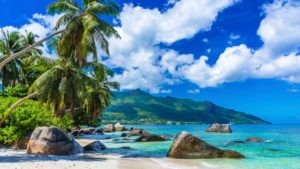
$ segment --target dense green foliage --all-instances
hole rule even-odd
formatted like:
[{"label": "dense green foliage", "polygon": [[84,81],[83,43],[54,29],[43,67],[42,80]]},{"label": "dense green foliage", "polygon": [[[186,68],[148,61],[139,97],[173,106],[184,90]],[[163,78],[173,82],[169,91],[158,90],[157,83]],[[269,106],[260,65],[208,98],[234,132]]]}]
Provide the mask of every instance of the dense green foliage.
[{"label": "dense green foliage", "polygon": [[[0,100],[0,143],[10,144],[21,139],[25,136],[32,132],[35,127],[53,125],[64,128],[70,125],[68,118],[73,120],[72,125],[98,125],[99,123],[102,111],[110,104],[112,93],[111,89],[119,89],[119,84],[115,82],[110,82],[108,77],[112,76],[112,72],[106,69],[105,65],[98,63],[99,49],[109,56],[109,45],[107,38],[115,37],[120,38],[118,33],[103,17],[114,17],[118,16],[120,9],[117,4],[109,0],[83,0],[81,4],[73,0],[58,0],[49,5],[48,10],[49,14],[61,14],[55,26],[55,30],[63,29],[36,43],[35,39],[37,36],[29,31],[24,34],[17,32],[1,31],[2,35],[0,41],[0,64],[1,62],[0,78],[2,86],[2,97],[9,96]],[[56,35],[60,35],[51,39],[51,47],[58,57],[55,60],[43,57],[41,51],[36,47],[44,41]],[[14,104],[20,97],[25,98]],[[40,102],[32,101],[26,99],[34,99]],[[18,97],[13,99],[11,96]]]},{"label": "dense green foliage", "polygon": [[141,121],[152,122],[161,121],[193,122],[204,123],[212,123],[216,122],[221,123],[229,123],[230,121],[234,123],[261,124],[268,123],[261,119],[251,115],[220,107],[210,102],[198,102],[188,99],[181,99],[170,97],[156,97],[142,91],[138,90],[133,91],[116,93],[116,97],[112,101],[111,105],[104,114],[104,120],[114,120]]},{"label": "dense green foliage", "polygon": [[[2,86],[1,88],[2,94],[2,96],[5,96],[5,87],[14,87],[17,82],[21,82],[22,83],[27,82],[27,71],[25,70],[25,66],[26,66],[23,61],[24,58],[28,59],[29,58],[33,58],[35,59],[31,59],[31,65],[33,61],[35,61],[40,55],[42,50],[35,48],[34,48],[22,55],[23,60],[22,58],[17,58],[6,64],[0,72],[0,78]],[[1,28],[0,49],[0,62],[4,60],[12,54],[18,52],[35,43],[35,39],[37,36],[31,32],[26,32],[26,34],[22,35],[18,32],[13,32],[5,31]]]},{"label": "dense green foliage", "polygon": [[[61,119],[54,117],[52,110],[47,108],[44,104],[36,102],[37,101],[28,100],[19,106],[15,109],[13,114],[6,120],[4,125],[0,129],[0,144],[5,144],[9,145],[29,135],[36,127],[45,126],[53,126],[51,125],[57,126],[63,129],[68,128],[72,125],[73,121],[69,117],[65,117]],[[0,118],[7,109],[14,103],[18,100],[18,98],[8,97],[4,98],[0,97]]]}]

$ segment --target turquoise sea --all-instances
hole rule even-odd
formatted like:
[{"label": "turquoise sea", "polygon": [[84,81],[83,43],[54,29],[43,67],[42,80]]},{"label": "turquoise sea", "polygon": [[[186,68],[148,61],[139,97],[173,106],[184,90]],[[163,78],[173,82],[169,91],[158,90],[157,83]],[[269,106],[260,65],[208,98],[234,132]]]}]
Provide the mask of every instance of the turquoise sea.
[{"label": "turquoise sea", "polygon": [[[300,169],[300,125],[232,125],[233,133],[229,134],[209,133],[204,132],[208,125],[136,125],[127,127],[143,128],[150,132],[158,134],[170,134],[174,136],[181,131],[186,131],[191,133],[196,136],[200,136],[205,141],[220,148],[235,150],[244,154],[247,158],[242,160],[222,159],[207,159],[185,160],[185,163],[191,163],[195,164],[199,163],[199,167],[204,164],[209,167],[216,168],[245,169]],[[133,142],[133,140],[127,140],[113,139],[115,138],[119,138],[119,133],[109,135],[113,138],[112,139],[102,140],[108,147],[108,151],[124,155],[124,158],[129,157],[137,158],[141,157],[148,158],[165,158],[167,152],[173,141],[162,142],[140,143]],[[236,140],[244,140],[250,137],[259,137],[267,141],[266,142],[258,143],[246,143],[227,146],[223,146],[224,143]],[[99,139],[100,136],[88,136],[88,138]],[[131,149],[119,149],[125,146],[133,148]]]}]

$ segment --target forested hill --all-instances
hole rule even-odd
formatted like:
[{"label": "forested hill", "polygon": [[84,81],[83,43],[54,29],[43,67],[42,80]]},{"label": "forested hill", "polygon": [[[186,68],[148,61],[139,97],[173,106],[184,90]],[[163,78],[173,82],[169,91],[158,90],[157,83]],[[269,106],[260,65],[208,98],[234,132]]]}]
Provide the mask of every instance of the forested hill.
[{"label": "forested hill", "polygon": [[221,107],[210,102],[206,101],[198,102],[200,101],[194,101],[190,99],[182,99],[171,97],[157,97],[147,93],[140,90],[132,90],[134,91],[123,92],[119,92],[115,93],[115,97],[112,99],[112,103],[106,111],[103,116],[103,120],[130,121],[145,121],[150,122],[163,121],[186,122],[208,123],[212,123],[216,122],[221,123],[227,123],[231,122],[241,124],[264,124],[269,123],[255,116],[233,110]]}]

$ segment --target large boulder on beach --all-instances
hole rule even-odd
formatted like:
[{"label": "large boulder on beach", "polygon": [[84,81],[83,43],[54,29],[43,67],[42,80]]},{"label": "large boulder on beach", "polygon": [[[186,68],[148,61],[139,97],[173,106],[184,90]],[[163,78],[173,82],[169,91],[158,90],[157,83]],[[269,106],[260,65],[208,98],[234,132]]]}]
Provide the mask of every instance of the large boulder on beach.
[{"label": "large boulder on beach", "polygon": [[231,128],[229,124],[219,124],[215,123],[211,125],[206,131],[207,132],[211,132],[226,133],[232,133],[232,132]]},{"label": "large boulder on beach", "polygon": [[245,140],[248,142],[263,142],[264,140],[260,138],[256,137],[252,137]]},{"label": "large boulder on beach", "polygon": [[103,131],[108,133],[113,132],[115,132],[115,126],[112,124],[108,124],[104,126]]},{"label": "large boulder on beach", "polygon": [[143,135],[136,139],[135,141],[138,142],[148,142],[163,141],[168,141],[169,139],[159,135],[153,134],[146,134],[148,135]]},{"label": "large boulder on beach", "polygon": [[126,130],[125,126],[120,124],[121,123],[117,123],[114,125],[115,131],[126,131]]},{"label": "large boulder on beach", "polygon": [[180,132],[175,138],[172,145],[167,154],[167,157],[174,158],[187,159],[208,158],[245,158],[245,156],[238,152],[229,150],[222,150],[205,142],[197,137],[194,136],[189,133],[185,132]]},{"label": "large boulder on beach", "polygon": [[51,155],[71,155],[81,153],[83,152],[83,148],[68,134],[64,132],[56,127],[39,127],[34,130],[31,136],[27,146],[27,153],[30,154]]},{"label": "large boulder on beach", "polygon": [[84,151],[93,151],[98,152],[102,150],[105,150],[106,148],[106,146],[102,143],[99,141],[95,141],[91,143],[90,143],[83,147]]}]

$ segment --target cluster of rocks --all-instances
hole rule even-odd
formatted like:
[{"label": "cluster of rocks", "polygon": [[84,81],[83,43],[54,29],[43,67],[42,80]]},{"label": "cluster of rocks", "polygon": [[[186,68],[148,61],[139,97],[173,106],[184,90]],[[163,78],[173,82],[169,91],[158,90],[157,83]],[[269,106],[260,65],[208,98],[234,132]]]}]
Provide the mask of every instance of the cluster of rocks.
[{"label": "cluster of rocks", "polygon": [[127,131],[127,128],[123,125],[119,124],[121,123],[117,123],[115,124],[108,124],[106,125],[102,128],[95,128],[89,127],[91,128],[76,129],[72,129],[68,131],[69,133],[75,137],[78,137],[84,135],[104,135],[104,131],[106,133],[116,132]]},{"label": "cluster of rocks", "polygon": [[[99,141],[95,141],[86,145],[82,147],[71,135],[55,127],[40,127],[35,129],[30,138],[28,142],[27,149],[27,154],[54,155],[69,155],[92,151],[93,152],[98,152],[106,149],[105,145]],[[192,159],[199,158],[245,158],[245,156],[238,152],[230,150],[223,150],[216,147],[207,143],[198,137],[186,132],[180,132],[175,138],[167,154],[167,157],[172,158]],[[170,140],[170,135],[162,135],[152,134],[148,132],[143,129],[137,129],[131,128],[128,133],[123,133],[126,137],[135,136],[139,137],[134,141],[139,142],[165,141]],[[251,142],[259,142],[264,140],[254,137],[246,140],[246,141]],[[124,131],[125,129],[118,124],[113,126],[115,131],[120,130]],[[94,133],[96,129],[85,129],[79,131],[89,133]],[[113,127],[110,125],[106,125],[106,128]]]},{"label": "cluster of rocks", "polygon": [[136,139],[134,140],[137,142],[149,142],[162,141],[166,141],[171,140],[169,139],[171,138],[166,135],[159,135],[150,133],[143,129],[131,128],[129,132],[130,133],[123,133],[122,132],[121,137],[127,137],[136,136],[140,136]]},{"label": "cluster of rocks", "polygon": [[125,126],[120,124],[121,123],[117,123],[115,124],[108,124],[104,126],[103,131],[107,133],[116,132],[126,131],[128,130]]},{"label": "cluster of rocks", "polygon": [[82,135],[93,135],[98,134],[103,135],[104,133],[103,134],[103,129],[99,128],[85,128],[81,129],[77,129],[71,130],[68,132],[75,137],[78,137]]},{"label": "cluster of rocks", "polygon": [[40,127],[35,129],[33,133],[32,133],[27,145],[27,153],[29,154],[48,155],[61,155],[59,156],[78,154],[82,153],[86,151],[90,151],[97,152],[106,149],[105,145],[99,141],[95,141],[88,144],[82,147],[71,135],[61,130],[56,127]]},{"label": "cluster of rocks", "polygon": [[206,131],[206,132],[210,132],[225,133],[232,133],[232,130],[229,124],[221,124],[215,123],[211,125]]}]

